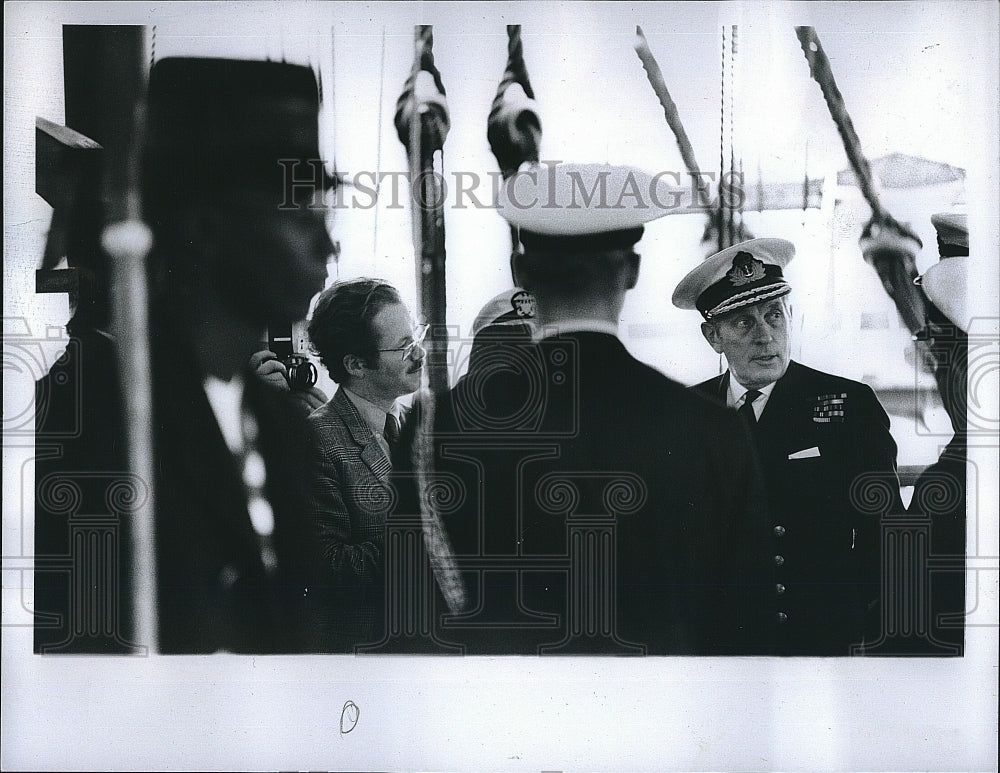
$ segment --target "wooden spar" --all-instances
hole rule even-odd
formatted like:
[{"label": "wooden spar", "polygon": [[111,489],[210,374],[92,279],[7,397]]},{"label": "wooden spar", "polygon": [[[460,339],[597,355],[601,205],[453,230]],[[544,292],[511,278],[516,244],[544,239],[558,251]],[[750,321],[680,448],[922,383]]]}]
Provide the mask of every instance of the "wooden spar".
[{"label": "wooden spar", "polygon": [[448,388],[447,363],[444,204],[443,178],[435,168],[434,159],[442,149],[450,126],[443,83],[433,61],[433,38],[431,25],[418,25],[415,29],[415,55],[414,64],[397,104],[395,122],[398,134],[408,153],[413,212],[412,223],[421,316],[432,326],[428,338],[426,367],[431,391],[442,392]]},{"label": "wooden spar", "polygon": [[442,80],[433,60],[433,38],[431,25],[416,25],[415,30],[415,53],[413,67],[397,103],[395,124],[399,138],[406,148],[409,162],[414,245],[421,314],[430,326],[424,372],[429,392],[423,392],[416,402],[418,426],[412,450],[428,557],[438,585],[451,613],[464,611],[466,600],[464,586],[455,566],[455,558],[431,491],[434,478],[433,430],[436,395],[448,390],[445,263],[444,203],[441,177],[434,168],[434,158],[441,152],[450,125]]},{"label": "wooden spar", "polygon": [[132,635],[136,644],[157,651],[157,577],[155,529],[152,399],[148,320],[147,257],[152,245],[152,233],[142,220],[139,181],[139,160],[143,137],[143,111],[145,86],[144,27],[97,28],[95,46],[106,46],[101,83],[107,94],[105,120],[109,135],[105,143],[103,189],[107,210],[101,243],[109,261],[112,288],[111,325],[116,341],[119,374],[122,380],[123,422],[128,464],[136,490],[130,494],[128,529],[124,530],[130,543],[133,626]]}]

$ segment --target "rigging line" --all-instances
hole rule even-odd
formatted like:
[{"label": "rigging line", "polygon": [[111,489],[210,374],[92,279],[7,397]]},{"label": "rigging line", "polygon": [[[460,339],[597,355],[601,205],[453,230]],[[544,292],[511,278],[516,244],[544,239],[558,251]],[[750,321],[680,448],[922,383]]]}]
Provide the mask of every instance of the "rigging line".
[{"label": "rigging line", "polygon": [[742,153],[739,162],[739,172],[740,186],[739,205],[738,209],[740,216],[738,223],[738,234],[740,242],[746,240],[747,236],[743,218],[745,199],[743,192],[743,180],[745,180]]},{"label": "rigging line", "polygon": [[[730,73],[729,86],[729,145],[730,155],[729,164],[730,184],[735,171],[734,125],[735,85],[735,66],[737,26],[733,24],[730,35],[730,46],[729,69]],[[736,243],[736,230],[735,209],[731,201],[727,201],[726,206],[728,213],[727,237],[730,244]],[[722,203],[722,181],[720,177],[720,203]]]},{"label": "rigging line", "polygon": [[[330,30],[331,41],[330,48],[330,71],[331,75],[329,79],[330,105],[330,119],[329,123],[332,128],[333,140],[332,138],[333,172],[336,187],[334,191],[335,204],[340,201],[340,194],[339,188],[346,183],[340,178],[337,154],[337,147],[339,140],[336,103],[336,73],[337,75],[335,44],[335,25],[331,25]],[[334,280],[340,280],[340,268],[339,259],[340,255],[339,240],[335,239],[336,249],[333,259],[335,275]]]},{"label": "rigging line", "polygon": [[[722,39],[720,67],[720,118],[719,141],[719,179],[721,179],[725,166],[725,127],[726,71],[725,67],[726,61],[726,35],[725,26],[722,26]],[[726,247],[723,232],[723,214],[721,208],[721,197],[717,206],[714,210],[713,215],[716,225],[717,246],[720,251]]]},{"label": "rigging line", "polygon": [[386,32],[384,24],[381,33],[381,43],[379,87],[377,106],[378,115],[377,119],[375,199],[375,207],[373,229],[373,237],[372,256],[376,258],[379,221],[379,198],[381,179],[382,130],[383,122],[383,98],[385,74]]}]

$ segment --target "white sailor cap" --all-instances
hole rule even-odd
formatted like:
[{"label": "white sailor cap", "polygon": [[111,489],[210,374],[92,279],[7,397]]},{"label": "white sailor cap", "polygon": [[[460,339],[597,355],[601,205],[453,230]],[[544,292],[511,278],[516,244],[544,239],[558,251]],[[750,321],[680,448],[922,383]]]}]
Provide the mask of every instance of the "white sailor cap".
[{"label": "white sailor cap", "polygon": [[519,231],[519,238],[526,248],[557,250],[581,248],[590,251],[632,247],[642,236],[644,224],[667,214],[678,205],[676,191],[660,175],[654,176],[636,167],[595,164],[560,163],[524,166],[508,179],[499,193],[497,205],[502,216]]},{"label": "white sailor cap", "polygon": [[782,269],[794,258],[795,249],[791,241],[775,238],[757,238],[734,245],[710,256],[681,280],[672,296],[673,305],[685,309],[696,309],[708,320],[765,300],[781,297],[790,293],[791,287],[784,278]]}]

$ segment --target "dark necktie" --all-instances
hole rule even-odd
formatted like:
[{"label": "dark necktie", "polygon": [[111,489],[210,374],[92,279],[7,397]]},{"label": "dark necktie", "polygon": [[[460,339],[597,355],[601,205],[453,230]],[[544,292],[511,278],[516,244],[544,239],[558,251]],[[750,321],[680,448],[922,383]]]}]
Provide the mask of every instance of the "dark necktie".
[{"label": "dark necktie", "polygon": [[383,436],[391,450],[395,446],[399,439],[400,431],[400,426],[398,421],[393,414],[387,412],[383,432]]},{"label": "dark necktie", "polygon": [[748,390],[745,397],[743,405],[739,408],[738,412],[744,416],[751,427],[756,427],[757,419],[753,409],[753,403],[762,393],[758,390]]}]

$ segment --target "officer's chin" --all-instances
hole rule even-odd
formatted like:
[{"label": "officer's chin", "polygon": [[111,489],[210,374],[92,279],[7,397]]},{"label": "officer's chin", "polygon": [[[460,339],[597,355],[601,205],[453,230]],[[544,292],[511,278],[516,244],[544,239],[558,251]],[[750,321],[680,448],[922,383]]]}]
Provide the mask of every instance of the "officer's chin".
[{"label": "officer's chin", "polygon": [[753,385],[752,388],[761,388],[781,378],[787,368],[787,361],[776,357],[767,360],[754,360],[750,368],[749,378],[745,380],[740,379],[741,383],[748,385]]}]

